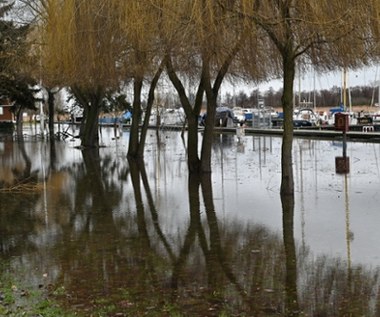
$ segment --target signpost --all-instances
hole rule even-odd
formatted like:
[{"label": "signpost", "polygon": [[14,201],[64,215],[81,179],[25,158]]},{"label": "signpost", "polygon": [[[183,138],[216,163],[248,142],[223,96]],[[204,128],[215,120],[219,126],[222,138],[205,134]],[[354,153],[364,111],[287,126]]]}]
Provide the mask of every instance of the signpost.
[{"label": "signpost", "polygon": [[349,129],[349,114],[343,113],[336,113],[335,116],[335,130],[344,132],[343,133],[343,156],[341,157],[335,157],[335,161],[336,173],[341,174],[345,174],[349,173],[350,170],[349,157],[347,157],[347,138],[346,134]]}]

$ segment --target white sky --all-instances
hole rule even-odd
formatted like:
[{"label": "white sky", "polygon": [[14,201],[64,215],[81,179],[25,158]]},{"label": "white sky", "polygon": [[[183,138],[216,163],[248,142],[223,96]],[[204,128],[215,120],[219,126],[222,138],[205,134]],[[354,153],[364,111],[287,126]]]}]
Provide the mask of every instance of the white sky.
[{"label": "white sky", "polygon": [[[375,86],[375,82],[378,82],[380,77],[380,69],[376,65],[371,67],[366,67],[355,71],[351,70],[347,70],[347,87],[362,86]],[[227,84],[223,86],[222,93],[223,95],[228,92],[238,94],[241,90],[249,94],[254,90],[258,88],[261,92],[265,92],[271,87],[276,91],[282,88],[282,79],[278,80],[275,80],[257,85],[253,84],[245,84],[241,83],[234,85]],[[315,76],[315,90],[329,89],[334,86],[341,87],[343,86],[343,76],[342,72],[333,72]],[[300,81],[297,76],[294,85],[294,89],[297,91],[310,91],[314,90],[314,74],[310,72],[305,74]]]}]

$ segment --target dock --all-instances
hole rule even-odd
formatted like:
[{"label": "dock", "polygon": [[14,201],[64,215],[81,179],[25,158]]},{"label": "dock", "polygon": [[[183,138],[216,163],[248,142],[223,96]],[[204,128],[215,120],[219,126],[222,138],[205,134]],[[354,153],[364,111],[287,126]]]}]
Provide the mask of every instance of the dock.
[{"label": "dock", "polygon": [[[343,133],[340,131],[336,131],[332,129],[318,128],[295,128],[293,131],[295,137],[310,138],[314,139],[335,140],[341,140],[343,137]],[[346,133],[347,141],[358,142],[369,142],[380,143],[380,132],[376,131],[357,131],[351,130]],[[244,135],[266,135],[283,136],[283,129],[279,128],[270,129],[262,128],[258,128],[244,127]],[[214,133],[236,133],[238,129],[242,129],[239,127],[223,128],[215,127]]]},{"label": "dock", "polygon": [[[344,134],[340,131],[336,131],[333,126],[322,126],[320,127],[307,127],[293,128],[294,137],[306,138],[330,140],[341,140]],[[380,143],[380,125],[374,125],[372,129],[368,129],[364,126],[354,125],[356,126],[350,126],[350,130],[346,134],[347,141],[358,142],[369,142]],[[262,128],[244,127],[244,128],[233,126],[235,127],[214,127],[214,133],[232,134],[236,134],[239,129],[243,129],[245,135],[272,135],[281,137],[283,134],[283,129],[278,127],[274,128]],[[167,131],[182,131],[185,127],[177,125],[162,125],[158,127],[152,124],[148,129],[157,129]],[[131,125],[122,125],[122,129],[129,129]],[[204,127],[199,127],[200,132],[204,131]]]}]

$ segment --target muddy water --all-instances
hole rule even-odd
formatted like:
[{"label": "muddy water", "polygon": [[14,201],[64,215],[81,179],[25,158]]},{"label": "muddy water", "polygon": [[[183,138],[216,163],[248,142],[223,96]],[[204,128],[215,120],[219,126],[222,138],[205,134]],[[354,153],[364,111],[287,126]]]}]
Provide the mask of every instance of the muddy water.
[{"label": "muddy water", "polygon": [[186,148],[178,132],[151,132],[148,136],[144,165],[127,161],[128,130],[116,138],[112,129],[103,129],[101,137],[102,148],[97,151],[81,151],[77,149],[78,139],[70,138],[55,144],[54,152],[48,144],[28,135],[22,143],[4,139],[0,143],[1,164],[0,177],[0,256],[24,282],[35,287],[45,287],[67,307],[86,316],[100,312],[105,316],[251,316],[303,315],[314,316],[376,316],[380,259],[379,207],[380,203],[380,144],[364,143],[348,143],[347,150],[350,166],[349,174],[336,174],[335,157],[342,156],[342,142],[296,139],[294,143],[294,166],[295,186],[294,215],[283,210],[280,197],[281,165],[281,138],[265,136],[244,136],[239,143],[235,135],[215,136],[213,151],[213,174],[201,179],[187,177]]}]

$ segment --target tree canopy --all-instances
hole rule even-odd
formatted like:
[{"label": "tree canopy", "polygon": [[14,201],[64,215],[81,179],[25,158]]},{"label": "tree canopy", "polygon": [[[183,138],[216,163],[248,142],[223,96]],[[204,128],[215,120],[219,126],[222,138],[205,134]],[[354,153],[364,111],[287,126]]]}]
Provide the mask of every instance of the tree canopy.
[{"label": "tree canopy", "polygon": [[29,72],[30,59],[28,59],[29,49],[29,45],[27,38],[30,27],[28,24],[24,25],[17,24],[8,16],[13,8],[13,4],[9,4],[5,1],[0,1],[0,96],[9,99],[13,104],[13,109],[18,119],[21,112],[21,110],[26,108],[35,110],[35,99],[34,95],[35,91],[32,87],[37,83]]},{"label": "tree canopy", "polygon": [[282,103],[287,115],[285,130],[292,130],[293,85],[296,70],[311,66],[320,71],[361,66],[369,63],[377,57],[378,12],[379,8],[378,1],[340,0],[329,1],[295,0],[268,1],[256,0],[203,0],[191,1],[147,0],[128,2],[117,0],[66,0],[35,0],[31,3],[40,3],[38,21],[41,32],[41,56],[43,78],[60,86],[73,86],[97,92],[118,89],[124,82],[134,81],[134,111],[137,117],[140,108],[143,85],[153,78],[164,60],[167,67],[167,73],[176,88],[188,119],[197,116],[204,97],[207,101],[208,111],[211,115],[215,108],[221,84],[227,78],[234,82],[235,78],[258,81],[281,77],[284,83]]}]

